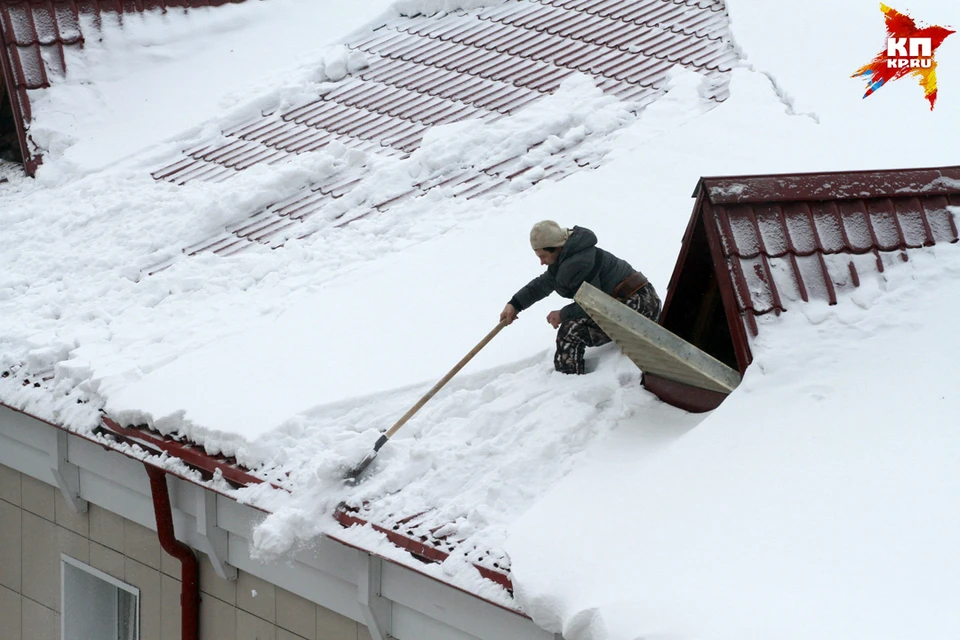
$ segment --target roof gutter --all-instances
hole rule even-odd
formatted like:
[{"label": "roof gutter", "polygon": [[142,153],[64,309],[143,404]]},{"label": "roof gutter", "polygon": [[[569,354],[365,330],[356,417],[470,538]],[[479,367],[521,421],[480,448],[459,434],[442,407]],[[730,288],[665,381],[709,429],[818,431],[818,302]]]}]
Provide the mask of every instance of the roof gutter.
[{"label": "roof gutter", "polygon": [[[242,470],[235,465],[203,453],[202,449],[133,427],[124,427],[104,416],[102,422],[112,436],[122,441],[138,445],[151,456],[166,453],[208,473],[219,470],[228,481],[244,486],[265,482]],[[196,479],[170,471],[161,470],[128,451],[112,447],[103,441],[82,432],[71,431],[65,427],[0,401],[0,407],[18,413],[102,448],[144,464],[149,477],[154,470],[164,475],[169,475],[216,493],[236,502],[236,498],[214,487],[199,483]],[[399,548],[406,550],[414,557],[438,563],[443,562],[449,555],[437,549],[432,549],[420,541],[399,534],[395,531],[375,525],[339,508],[334,513],[334,517],[346,528],[356,525],[366,525],[383,534]],[[530,618],[526,614],[478,594],[468,591],[420,570],[413,565],[382,557],[386,560],[452,589],[465,593],[471,597],[524,618]],[[478,564],[473,564],[483,576],[513,592],[513,586],[509,576]],[[327,532],[324,536],[346,546],[368,554],[377,555],[369,550]],[[266,509],[248,503],[247,507],[267,513]],[[169,506],[169,495],[164,481],[163,488]],[[182,640],[194,639],[198,637],[183,635]],[[157,518],[158,536],[159,532],[161,519]],[[165,551],[179,558],[164,546]],[[179,544],[171,534],[171,541]],[[276,488],[281,488],[271,483]]]},{"label": "roof gutter", "polygon": [[181,562],[181,640],[199,640],[199,608],[200,602],[199,563],[189,546],[176,540],[171,506],[165,471],[145,462],[144,466],[149,477],[155,513],[159,541],[163,549]]}]

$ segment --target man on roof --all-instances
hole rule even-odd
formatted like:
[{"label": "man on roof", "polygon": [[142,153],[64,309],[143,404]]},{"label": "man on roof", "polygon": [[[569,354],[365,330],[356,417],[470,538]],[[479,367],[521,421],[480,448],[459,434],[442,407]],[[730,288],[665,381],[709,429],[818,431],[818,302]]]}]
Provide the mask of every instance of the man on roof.
[{"label": "man on roof", "polygon": [[[571,229],[561,228],[555,221],[545,220],[535,224],[530,233],[530,243],[541,264],[547,267],[546,271],[519,290],[506,305],[500,315],[501,320],[510,325],[521,311],[528,308],[554,291],[563,297],[572,299],[583,282],[587,282],[615,298],[655,322],[659,318],[661,302],[654,288],[644,276],[625,261],[598,247],[596,235],[588,229],[576,226]],[[611,340],[577,303],[572,302],[561,309],[552,311],[547,315],[547,322],[557,329],[557,345],[554,362],[557,371],[569,374],[584,374],[584,348],[604,345]]]}]

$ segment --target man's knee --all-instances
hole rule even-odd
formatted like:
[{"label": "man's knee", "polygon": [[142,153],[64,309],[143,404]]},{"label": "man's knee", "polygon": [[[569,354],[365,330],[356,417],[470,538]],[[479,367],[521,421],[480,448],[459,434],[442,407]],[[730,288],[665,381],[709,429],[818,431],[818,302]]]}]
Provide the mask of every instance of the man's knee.
[{"label": "man's knee", "polygon": [[555,371],[567,374],[579,374],[584,372],[584,355],[586,344],[583,332],[583,322],[579,319],[563,321],[557,331],[556,346],[556,351],[554,359]]},{"label": "man's knee", "polygon": [[627,301],[627,305],[636,311],[654,322],[658,322],[661,309],[661,301],[651,283],[642,288],[637,292]]}]

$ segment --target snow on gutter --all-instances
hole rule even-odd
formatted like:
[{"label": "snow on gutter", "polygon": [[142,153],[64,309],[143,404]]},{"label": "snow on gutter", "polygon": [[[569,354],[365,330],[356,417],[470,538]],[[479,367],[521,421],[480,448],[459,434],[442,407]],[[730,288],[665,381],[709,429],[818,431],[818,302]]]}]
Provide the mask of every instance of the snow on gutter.
[{"label": "snow on gutter", "polygon": [[[114,435],[132,444],[144,445],[176,457],[210,475],[220,474],[225,480],[239,486],[247,486],[264,483],[263,480],[252,475],[239,466],[229,463],[225,457],[208,455],[191,443],[180,442],[148,430],[144,428],[124,427],[109,418],[104,417],[103,423]],[[424,560],[435,563],[442,563],[451,555],[424,542],[414,539],[356,516],[343,503],[334,512],[334,518],[346,528],[367,525],[386,536],[388,540],[397,546]],[[509,575],[478,564],[473,564],[480,574],[512,592],[513,587]],[[271,485],[275,488],[284,490],[276,485]],[[462,589],[454,585],[450,584],[453,588]],[[504,605],[487,601],[498,606]]]},{"label": "snow on gutter", "polygon": [[[74,432],[0,402],[0,463],[49,484],[51,460],[59,457],[83,476],[83,499],[107,506],[115,513],[154,530],[157,526],[144,465],[154,465],[173,477],[169,491],[174,497],[173,514],[180,540],[210,556],[215,569],[219,560],[228,571],[242,569],[369,627],[372,622],[363,615],[364,608],[388,612],[384,633],[389,634],[391,614],[405,630],[418,629],[422,640],[440,640],[466,633],[478,638],[548,640],[555,637],[537,626],[528,616],[515,609],[449,583],[395,556],[391,557],[370,550],[363,540],[382,540],[381,534],[369,529],[347,538],[324,533],[319,547],[294,552],[287,562],[261,562],[252,555],[250,533],[265,510],[236,501],[221,472],[214,481],[205,480],[200,472],[173,457],[152,455],[141,447],[116,440],[103,432],[88,434]],[[110,462],[102,456],[120,452],[124,463]],[[60,442],[64,444],[59,453],[50,451],[51,441]],[[203,504],[207,506],[207,521],[201,526]],[[71,437],[67,462],[67,436]],[[206,535],[223,537],[209,541]]]},{"label": "snow on gutter", "polygon": [[[6,408],[109,450],[162,470],[166,473],[235,501],[234,497],[224,487],[224,481],[237,488],[261,484],[265,482],[222,456],[210,456],[192,443],[178,441],[143,428],[122,426],[110,418],[103,417],[103,430],[89,434],[76,432],[1,402],[0,407]],[[368,525],[373,530],[383,535],[392,543],[420,560],[432,563],[443,563],[450,554],[429,545],[427,541],[417,540],[358,517],[341,504],[332,515],[344,528]],[[519,611],[418,570],[412,565],[403,565],[424,576],[502,609],[527,617]],[[513,585],[508,575],[477,564],[473,565],[482,576],[500,585],[512,593]],[[340,543],[390,561],[372,551],[334,535],[324,534]],[[253,508],[267,514],[265,509],[249,504]],[[271,483],[276,490],[285,489]]]}]

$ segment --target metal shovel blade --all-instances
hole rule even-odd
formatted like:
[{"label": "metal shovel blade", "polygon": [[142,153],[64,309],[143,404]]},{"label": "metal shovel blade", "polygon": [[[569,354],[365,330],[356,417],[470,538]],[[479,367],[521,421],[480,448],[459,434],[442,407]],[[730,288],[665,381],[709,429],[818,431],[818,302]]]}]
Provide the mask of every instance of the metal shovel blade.
[{"label": "metal shovel blade", "polygon": [[360,476],[374,460],[378,453],[375,451],[370,453],[359,463],[346,472],[343,477],[344,482],[348,484],[356,484]]},{"label": "metal shovel blade", "polygon": [[359,477],[369,466],[377,456],[380,449],[389,439],[384,433],[376,442],[373,450],[364,457],[358,464],[351,468],[344,474],[343,479],[347,484],[354,484],[358,481]]}]

